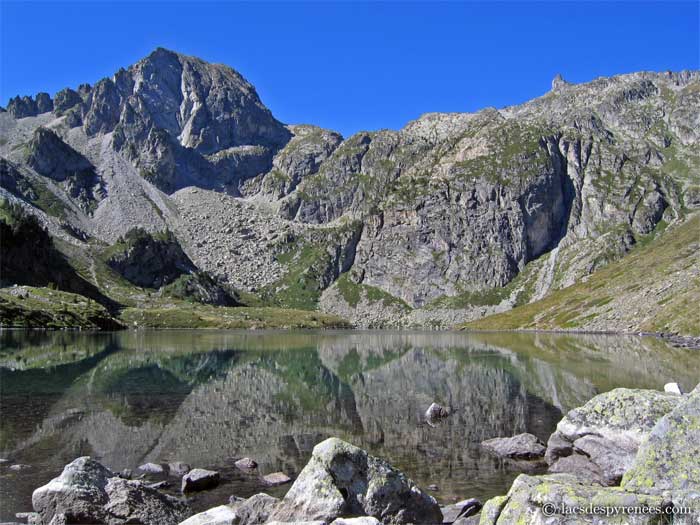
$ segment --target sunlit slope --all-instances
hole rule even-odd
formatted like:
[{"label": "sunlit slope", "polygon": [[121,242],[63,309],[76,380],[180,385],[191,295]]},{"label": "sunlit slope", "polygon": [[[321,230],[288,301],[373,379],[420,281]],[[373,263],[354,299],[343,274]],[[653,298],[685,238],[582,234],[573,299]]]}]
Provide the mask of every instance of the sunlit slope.
[{"label": "sunlit slope", "polygon": [[626,257],[590,275],[587,279],[567,288],[556,291],[539,301],[462,325],[462,329],[554,329],[664,332],[700,336],[700,214],[695,213],[681,223],[669,226],[661,235],[650,241],[642,241]]}]

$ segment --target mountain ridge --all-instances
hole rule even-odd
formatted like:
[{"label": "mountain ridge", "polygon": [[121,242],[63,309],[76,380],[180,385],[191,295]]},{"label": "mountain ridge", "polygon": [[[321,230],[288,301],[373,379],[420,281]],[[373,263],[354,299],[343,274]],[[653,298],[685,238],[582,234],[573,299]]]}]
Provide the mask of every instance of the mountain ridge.
[{"label": "mountain ridge", "polygon": [[[700,72],[632,73],[574,85],[558,80],[547,94],[522,104],[472,113],[427,113],[398,130],[363,131],[348,137],[310,125],[282,125],[261,102],[254,88],[233,69],[159,48],[137,63],[96,84],[31,101],[52,111],[18,118],[28,102],[17,97],[1,118],[4,196],[39,217],[51,232],[89,260],[136,226],[154,233],[171,230],[197,268],[268,305],[312,309],[343,315],[359,327],[395,326],[448,327],[533,301],[575,283],[627,253],[637,242],[663,233],[660,225],[682,223],[700,207]],[[74,161],[93,175],[41,173],[35,167],[54,164],[71,150],[84,159]],[[51,130],[65,148],[42,129]]]}]

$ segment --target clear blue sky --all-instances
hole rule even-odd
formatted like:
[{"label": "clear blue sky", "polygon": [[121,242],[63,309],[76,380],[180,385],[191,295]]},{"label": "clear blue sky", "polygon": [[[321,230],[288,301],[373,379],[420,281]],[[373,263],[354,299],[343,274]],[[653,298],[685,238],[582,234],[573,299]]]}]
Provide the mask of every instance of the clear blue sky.
[{"label": "clear blue sky", "polygon": [[473,111],[488,106],[503,107],[546,93],[556,72],[575,82],[631,71],[699,68],[699,1],[676,3],[667,2],[415,3],[191,3],[185,2],[121,3],[13,2],[0,0],[0,104],[5,105],[11,96],[46,91],[52,94],[64,87],[93,82],[131,64],[160,46],[234,67],[256,86],[262,99],[279,120],[289,123],[312,123],[337,130],[347,136],[360,129],[399,128],[426,111]]}]

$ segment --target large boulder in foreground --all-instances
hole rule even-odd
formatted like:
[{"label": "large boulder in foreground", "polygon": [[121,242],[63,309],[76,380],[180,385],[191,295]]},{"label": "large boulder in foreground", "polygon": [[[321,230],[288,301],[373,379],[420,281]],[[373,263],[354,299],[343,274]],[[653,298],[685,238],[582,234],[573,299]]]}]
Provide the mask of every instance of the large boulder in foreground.
[{"label": "large boulder in foreground", "polygon": [[664,496],[633,493],[618,487],[604,487],[591,485],[569,474],[553,474],[542,476],[530,476],[522,473],[513,483],[507,495],[494,498],[486,503],[481,514],[480,525],[539,525],[545,523],[549,525],[573,525],[615,523],[631,525],[661,525],[667,517],[661,514],[622,514],[611,516],[589,513],[567,513],[563,509],[598,507],[609,509],[628,507],[640,507],[659,508],[661,512],[671,507],[671,501]]},{"label": "large boulder in foreground", "polygon": [[665,415],[677,407],[682,400],[681,396],[650,390],[637,390],[619,388],[593,398],[583,406],[572,410],[561,420],[548,443],[546,458],[552,473],[570,473],[591,481],[606,485],[618,485],[626,471],[631,467],[640,445],[647,437],[656,423]]},{"label": "large boulder in foreground", "polygon": [[[625,475],[622,484],[625,489],[651,494],[664,491],[680,497],[689,492],[700,493],[700,384],[688,396],[684,396],[678,406],[664,417],[655,425],[646,441],[642,444],[632,465]],[[697,506],[700,496],[694,499]]]},{"label": "large boulder in foreground", "polygon": [[128,481],[114,476],[109,470],[93,459],[86,456],[75,460],[66,466],[60,476],[34,491],[32,498],[33,507],[39,515],[41,524],[49,524],[55,516],[58,521],[62,519],[68,523],[101,523],[109,525],[128,523],[139,523],[145,525],[160,525],[177,524],[190,514],[186,504],[174,498],[162,494],[138,481]]},{"label": "large boulder in foreground", "polygon": [[423,523],[442,523],[442,514],[435,499],[422,491],[401,472],[382,460],[372,456],[363,450],[336,438],[330,438],[315,446],[310,462],[304,468],[270,519],[283,522],[320,520],[330,522],[341,516],[371,516],[386,524]]}]

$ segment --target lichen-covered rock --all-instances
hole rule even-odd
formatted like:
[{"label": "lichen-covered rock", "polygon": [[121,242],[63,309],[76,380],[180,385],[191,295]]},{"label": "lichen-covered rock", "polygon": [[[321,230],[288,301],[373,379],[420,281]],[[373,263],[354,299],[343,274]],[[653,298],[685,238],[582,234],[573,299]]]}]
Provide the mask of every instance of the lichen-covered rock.
[{"label": "lichen-covered rock", "polygon": [[[569,412],[559,423],[556,431],[550,438],[549,450],[546,456],[552,472],[568,472],[609,485],[617,485],[626,471],[630,468],[640,444],[647,437],[657,421],[676,407],[681,397],[653,390],[635,390],[619,388],[595,397],[584,405]],[[600,472],[600,477],[596,479],[595,472]]]},{"label": "lichen-covered rock", "polygon": [[236,513],[239,525],[257,525],[267,523],[270,517],[280,504],[280,500],[264,493],[259,493],[243,501],[237,502],[233,505]]},{"label": "lichen-covered rock", "polygon": [[48,484],[38,488],[32,493],[32,504],[35,511],[39,513],[43,523],[49,523],[55,514],[66,514],[77,520],[100,519],[104,513],[103,506],[109,501],[105,488],[112,473],[98,462],[87,456],[77,459],[65,466],[60,476],[51,480]]},{"label": "lichen-covered rock", "polygon": [[521,433],[521,434],[511,437],[489,439],[481,443],[482,447],[499,457],[518,459],[532,459],[544,457],[546,446],[535,436],[528,433]]},{"label": "lichen-covered rock", "polygon": [[102,523],[110,525],[129,523],[141,523],[145,525],[174,525],[188,516],[189,510],[186,504],[172,497],[162,494],[138,481],[131,481],[116,477],[98,462],[88,457],[81,457],[66,465],[61,475],[42,487],[35,490],[32,496],[32,503],[35,510],[39,515],[41,524],[60,523],[62,519],[67,523]]},{"label": "lichen-covered rock", "polygon": [[568,474],[552,474],[544,476],[531,476],[522,473],[513,483],[507,495],[491,499],[485,505],[481,514],[480,525],[539,525],[545,523],[549,525],[574,525],[616,523],[623,523],[629,525],[661,525],[665,519],[664,514],[651,514],[645,513],[608,516],[591,513],[579,513],[567,512],[562,509],[594,507],[614,508],[647,506],[663,510],[671,507],[671,501],[663,496],[632,493],[617,487],[603,487],[589,485]]},{"label": "lichen-covered rock", "polygon": [[435,499],[421,491],[410,479],[381,459],[371,456],[361,449],[336,438],[330,438],[315,446],[311,458],[271,518],[280,521],[318,520],[329,521],[342,516],[372,516],[387,524],[420,523],[442,523],[442,515]]},{"label": "lichen-covered rock", "polygon": [[642,443],[631,467],[625,474],[622,485],[625,489],[648,493],[658,493],[662,491],[670,491],[675,494],[690,491],[700,491],[700,384],[696,389],[682,399],[676,407],[657,422],[646,440]]},{"label": "lichen-covered rock", "polygon": [[113,477],[108,480],[105,490],[109,499],[104,508],[107,523],[139,523],[145,525],[165,525],[178,523],[188,516],[190,512],[188,506],[183,502],[171,496],[160,493],[158,490],[151,488],[136,480],[125,480],[117,477]]}]

